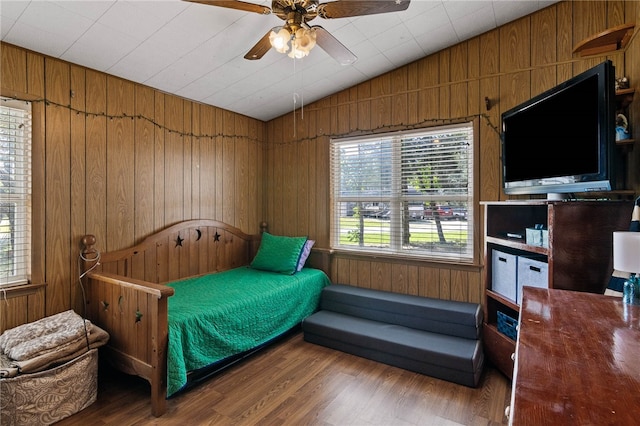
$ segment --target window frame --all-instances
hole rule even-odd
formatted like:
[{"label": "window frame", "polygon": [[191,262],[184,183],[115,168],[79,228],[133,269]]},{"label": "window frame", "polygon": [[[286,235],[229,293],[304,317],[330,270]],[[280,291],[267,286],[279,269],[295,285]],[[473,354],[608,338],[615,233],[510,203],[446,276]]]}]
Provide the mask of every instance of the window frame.
[{"label": "window frame", "polygon": [[23,166],[19,168],[24,179],[20,181],[21,183],[19,192],[8,197],[0,193],[0,201],[16,202],[16,219],[20,222],[15,225],[18,230],[14,232],[14,238],[18,241],[13,245],[16,247],[14,257],[16,273],[10,276],[0,273],[0,287],[3,291],[19,289],[29,290],[31,286],[31,266],[32,254],[31,250],[32,218],[33,174],[32,164],[33,154],[33,106],[31,102],[1,97],[0,107],[26,111],[26,118],[23,123],[26,134],[20,136],[25,143],[20,149],[20,157],[23,162]]},{"label": "window frame", "polygon": [[[330,139],[330,245],[332,250],[378,257],[400,258],[412,258],[423,261],[468,264],[478,264],[478,245],[476,219],[478,207],[477,190],[475,175],[477,167],[477,120],[439,125],[410,130]],[[350,144],[364,143],[392,139],[391,157],[390,161],[394,170],[400,163],[400,170],[410,168],[408,163],[403,164],[400,141],[418,137],[424,137],[453,131],[460,129],[468,133],[468,147],[466,160],[466,193],[454,195],[453,191],[436,194],[415,194],[410,196],[402,193],[402,186],[397,183],[398,170],[392,171],[392,190],[390,196],[345,196],[338,191],[341,177],[338,147]],[[442,203],[459,203],[466,206],[466,226],[460,225],[460,229],[465,229],[463,250],[446,253],[425,248],[416,249],[409,241],[411,234],[408,203],[429,203],[435,205]],[[389,231],[389,247],[355,246],[341,243],[341,236],[346,230],[339,223],[341,215],[349,207],[343,203],[374,203],[387,201],[395,206],[390,206]],[[443,218],[438,218],[438,222],[443,223]]]}]

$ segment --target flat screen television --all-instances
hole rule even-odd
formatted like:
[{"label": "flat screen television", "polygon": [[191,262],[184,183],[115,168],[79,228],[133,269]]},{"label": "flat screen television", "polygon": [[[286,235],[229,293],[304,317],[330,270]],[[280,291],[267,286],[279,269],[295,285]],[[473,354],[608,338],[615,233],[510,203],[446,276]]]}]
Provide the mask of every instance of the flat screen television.
[{"label": "flat screen television", "polygon": [[506,194],[547,194],[548,199],[564,199],[577,192],[608,191],[615,188],[615,173],[613,169],[615,149],[615,67],[608,60],[507,111],[502,114],[502,169],[503,187]]}]

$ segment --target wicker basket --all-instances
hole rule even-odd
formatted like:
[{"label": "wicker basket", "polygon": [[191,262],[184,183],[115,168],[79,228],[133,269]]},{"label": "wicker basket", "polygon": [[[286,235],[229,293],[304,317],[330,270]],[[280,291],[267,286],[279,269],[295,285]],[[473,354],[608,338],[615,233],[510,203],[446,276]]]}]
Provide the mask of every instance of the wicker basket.
[{"label": "wicker basket", "polygon": [[35,425],[47,425],[57,422],[82,410],[97,400],[98,349],[92,349],[84,354],[60,366],[37,373],[19,375],[13,378],[0,379],[0,425],[4,426]]}]

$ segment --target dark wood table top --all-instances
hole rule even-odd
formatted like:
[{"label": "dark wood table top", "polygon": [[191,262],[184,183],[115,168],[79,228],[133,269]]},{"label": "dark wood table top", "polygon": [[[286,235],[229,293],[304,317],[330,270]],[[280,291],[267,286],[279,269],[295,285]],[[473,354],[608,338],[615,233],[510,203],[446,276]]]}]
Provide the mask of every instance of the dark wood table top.
[{"label": "dark wood table top", "polygon": [[521,309],[510,415],[510,423],[516,425],[640,425],[640,306],[625,305],[619,297],[562,290],[525,287]]}]

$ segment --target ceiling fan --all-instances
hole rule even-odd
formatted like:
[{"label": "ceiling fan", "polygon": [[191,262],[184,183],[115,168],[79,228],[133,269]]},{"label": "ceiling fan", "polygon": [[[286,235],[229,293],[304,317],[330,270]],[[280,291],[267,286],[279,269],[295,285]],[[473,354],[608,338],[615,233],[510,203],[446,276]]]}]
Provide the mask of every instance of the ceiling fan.
[{"label": "ceiling fan", "polygon": [[300,58],[308,55],[310,50],[317,44],[343,66],[356,62],[356,56],[331,34],[320,25],[309,26],[308,22],[317,17],[328,19],[342,18],[402,11],[408,8],[410,0],[339,0],[322,3],[318,0],[272,0],[271,7],[237,0],[183,0],[190,2],[239,10],[267,15],[274,14],[285,22],[283,26],[278,26],[271,29],[251,48],[244,58],[250,60],[257,60],[263,57],[272,47],[281,53],[286,53],[293,58]]}]

